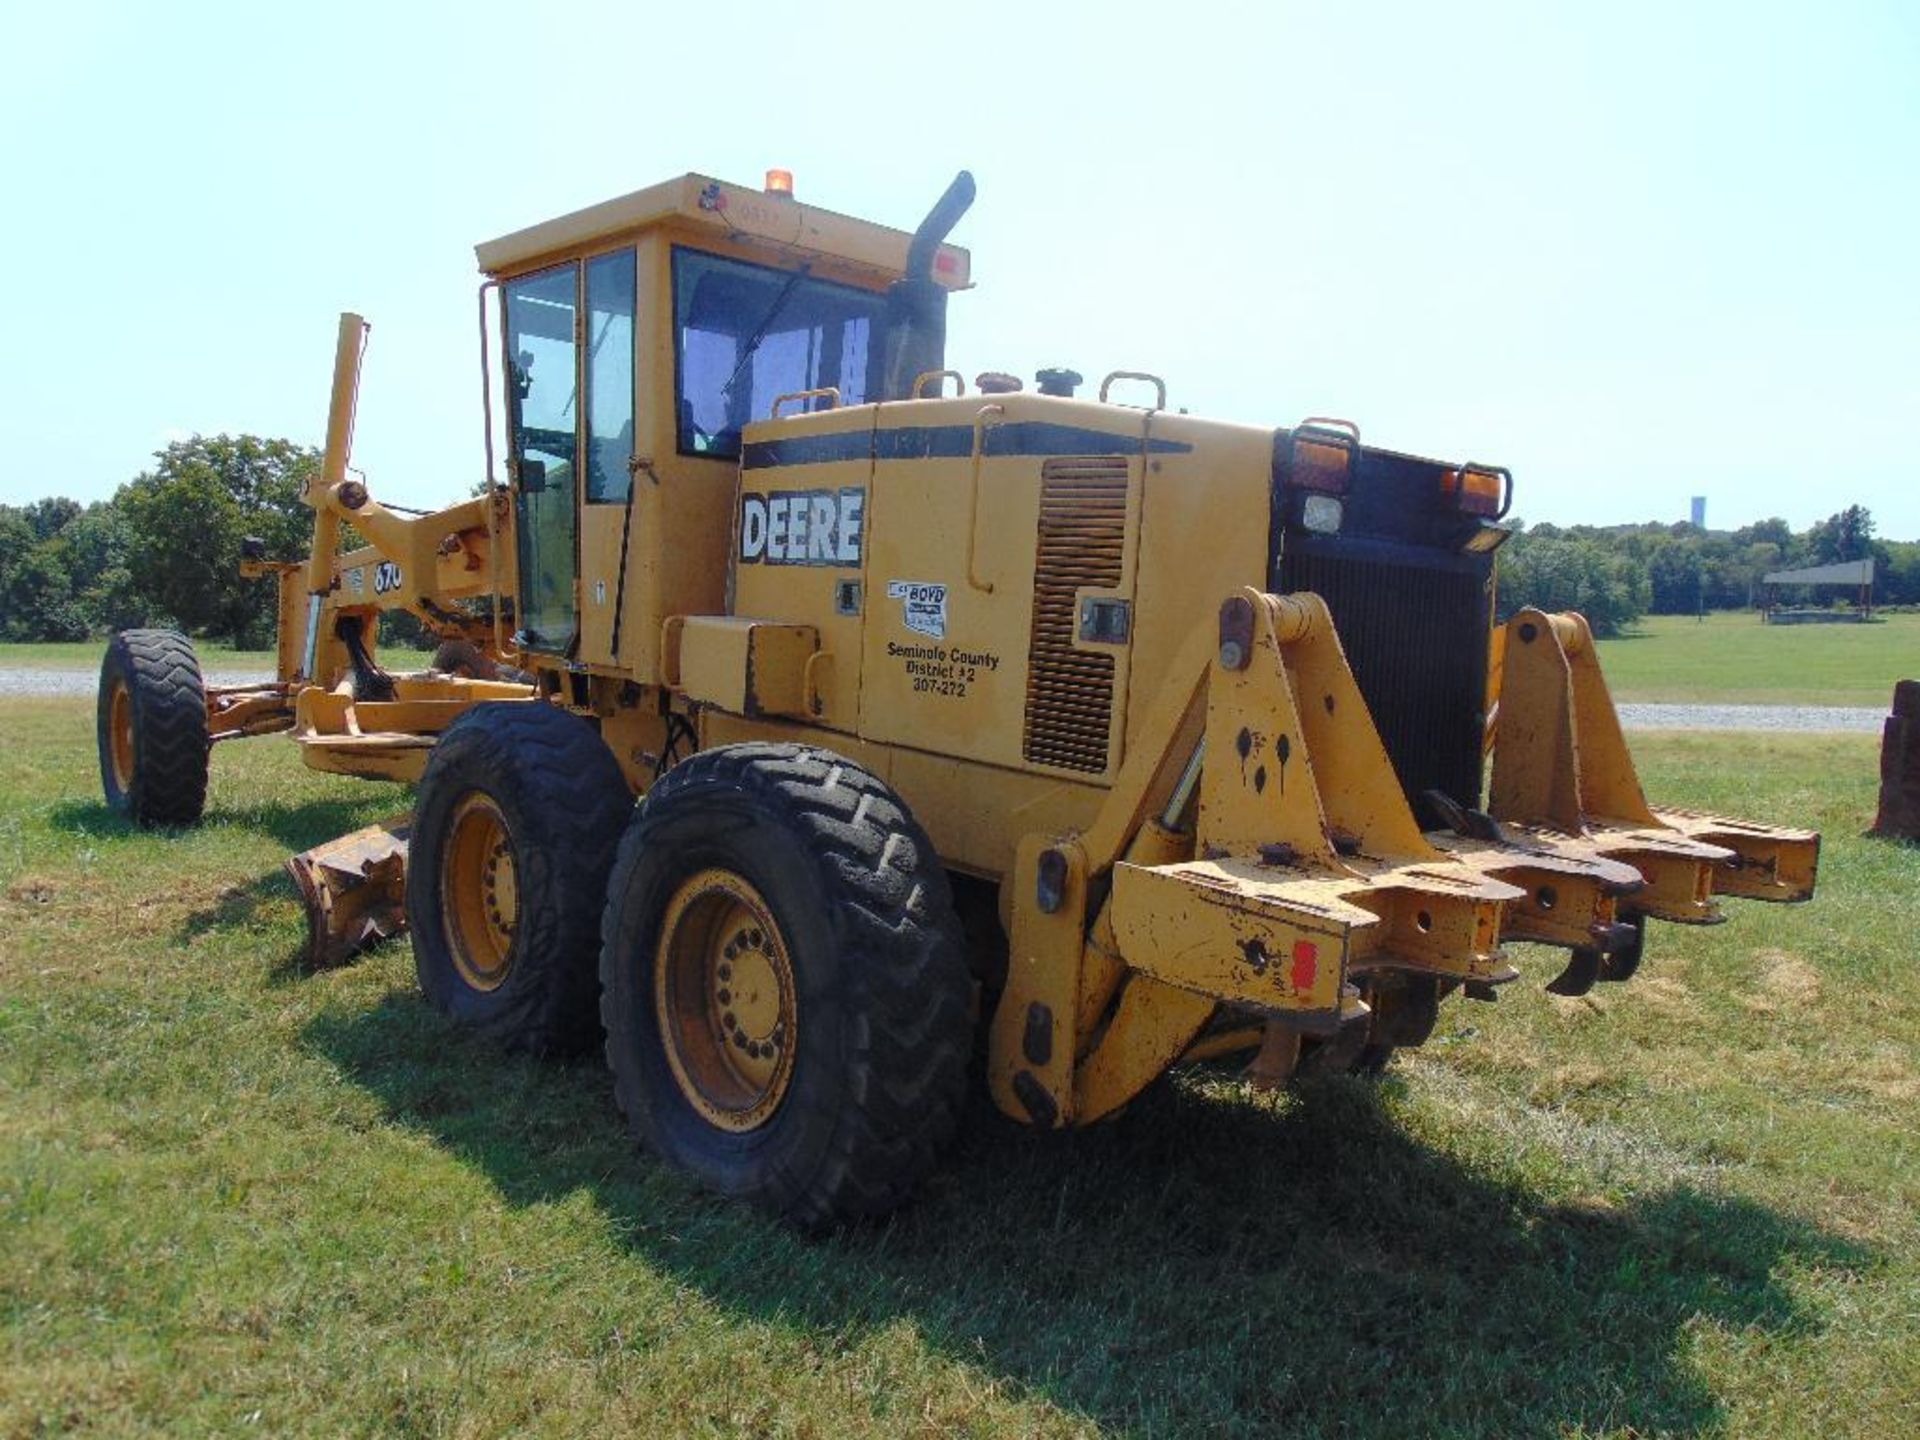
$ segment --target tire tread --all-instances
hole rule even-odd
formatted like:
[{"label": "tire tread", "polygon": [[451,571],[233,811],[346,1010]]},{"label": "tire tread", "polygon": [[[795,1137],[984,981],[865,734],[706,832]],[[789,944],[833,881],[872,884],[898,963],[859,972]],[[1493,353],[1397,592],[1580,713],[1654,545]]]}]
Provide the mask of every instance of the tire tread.
[{"label": "tire tread", "polygon": [[[203,676],[190,639],[177,631],[155,628],[119,630],[111,639],[102,669],[98,724],[103,784],[110,802],[143,827],[192,826],[203,816],[207,789],[210,744]],[[125,678],[134,707],[135,767],[131,785],[122,796],[115,793],[109,756],[110,682],[117,673]]]},{"label": "tire tread", "polygon": [[[971,1048],[970,983],[948,879],[928,837],[889,785],[860,766],[824,748],[755,741],[703,751],[678,765],[653,787],[621,847],[608,893],[619,896],[646,852],[649,817],[702,787],[718,786],[754,795],[805,841],[832,899],[837,932],[865,962],[848,966],[849,997],[858,1035],[845,1090],[852,1101],[830,1118],[831,1141],[813,1175],[781,1177],[776,1192],[754,1197],[806,1230],[882,1217],[903,1203],[934,1165],[959,1121]],[[643,1139],[639,1067],[618,1043],[610,1007],[605,1018],[617,1099],[636,1135]],[[603,933],[603,1008],[612,990],[606,972],[617,956],[616,906],[609,905]]]},{"label": "tire tread", "polygon": [[[507,1048],[538,1054],[566,1054],[590,1047],[596,1037],[598,917],[605,900],[605,881],[634,800],[600,733],[578,717],[540,700],[485,703],[465,712],[441,738],[422,783],[417,815],[428,810],[429,788],[442,784],[474,789],[472,768],[485,773],[496,796],[509,787],[517,793],[520,824],[513,838],[523,900],[515,961],[538,975],[538,984],[503,985],[483,1008],[459,1017]],[[445,943],[439,918],[437,865],[409,865],[408,911],[424,992],[443,1013],[454,1013],[428,973]]]}]

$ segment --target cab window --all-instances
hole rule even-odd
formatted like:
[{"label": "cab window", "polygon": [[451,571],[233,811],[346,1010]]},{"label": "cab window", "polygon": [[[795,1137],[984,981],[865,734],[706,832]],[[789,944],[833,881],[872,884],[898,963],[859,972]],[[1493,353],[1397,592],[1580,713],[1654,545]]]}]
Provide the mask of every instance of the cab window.
[{"label": "cab window", "polygon": [[577,364],[576,330],[578,267],[570,263],[510,281],[505,287],[506,336],[511,468],[515,479],[521,640],[530,648],[560,652],[570,644],[575,628],[574,587],[577,570],[575,488]]},{"label": "cab window", "polygon": [[842,404],[862,404],[879,394],[884,302],[882,296],[813,278],[804,271],[781,271],[678,247],[673,251],[678,447],[683,454],[738,456],[742,426],[767,418],[776,397],[821,387],[839,389]]},{"label": "cab window", "polygon": [[628,466],[633,454],[636,262],[634,249],[626,249],[590,259],[585,267],[586,353],[584,358],[586,446],[585,497],[588,502],[625,502],[633,480]]}]

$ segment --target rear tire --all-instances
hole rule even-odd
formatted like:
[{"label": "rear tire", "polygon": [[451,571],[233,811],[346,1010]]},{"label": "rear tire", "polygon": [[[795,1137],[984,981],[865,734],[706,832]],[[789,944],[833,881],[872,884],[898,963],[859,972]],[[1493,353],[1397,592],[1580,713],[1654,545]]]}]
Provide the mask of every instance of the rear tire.
[{"label": "rear tire", "polygon": [[897,795],[865,769],[829,751],[800,745],[744,744],[703,751],[675,767],[648,793],[620,848],[608,892],[601,959],[602,1017],[618,1101],[638,1139],[715,1190],[749,1201],[811,1231],[884,1215],[903,1203],[934,1164],[955,1126],[964,1096],[970,1039],[969,978],[947,878],[928,838]]},{"label": "rear tire", "polygon": [[97,714],[97,743],[104,796],[109,807],[143,827],[196,825],[203,813],[208,779],[210,744],[203,676],[189,638],[177,632],[163,629],[131,629],[112,635],[101,668]]},{"label": "rear tire", "polygon": [[546,702],[484,703],[462,714],[437,742],[421,780],[409,846],[406,905],[421,990],[437,1010],[512,1049],[541,1054],[575,1052],[592,1044],[599,1034],[596,1013],[598,922],[615,847],[632,808],[632,793],[611,753],[593,725]]}]

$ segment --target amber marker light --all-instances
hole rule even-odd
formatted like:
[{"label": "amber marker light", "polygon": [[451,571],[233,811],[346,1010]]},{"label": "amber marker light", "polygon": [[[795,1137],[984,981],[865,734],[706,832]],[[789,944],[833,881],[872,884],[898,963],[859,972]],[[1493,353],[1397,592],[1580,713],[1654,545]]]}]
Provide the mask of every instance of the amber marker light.
[{"label": "amber marker light", "polygon": [[1485,469],[1469,466],[1459,470],[1449,471],[1442,478],[1442,491],[1453,498],[1458,509],[1468,514],[1492,518],[1504,515],[1509,501],[1510,478],[1503,469]]},{"label": "amber marker light", "polygon": [[792,171],[776,168],[765,171],[765,192],[770,195],[776,195],[791,199],[794,192],[794,185]]}]

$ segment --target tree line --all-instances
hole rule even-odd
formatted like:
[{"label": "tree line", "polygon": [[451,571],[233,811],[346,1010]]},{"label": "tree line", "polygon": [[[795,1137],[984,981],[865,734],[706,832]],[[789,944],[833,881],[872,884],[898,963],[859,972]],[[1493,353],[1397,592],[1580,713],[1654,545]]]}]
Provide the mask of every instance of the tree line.
[{"label": "tree line", "polygon": [[298,500],[303,480],[319,468],[319,452],[286,439],[222,435],[175,442],[156,453],[153,466],[122,485],[111,499],[86,506],[59,496],[21,506],[0,506],[0,639],[12,641],[75,641],[133,625],[162,624],[254,649],[271,644],[275,628],[276,586],[240,576],[241,543],[248,536],[264,540],[269,558],[300,559],[310,543],[313,513]]},{"label": "tree line", "polygon": [[[87,505],[55,496],[23,506],[0,505],[0,641],[76,641],[132,625],[163,624],[251,649],[271,644],[275,621],[275,586],[239,575],[242,539],[257,536],[273,559],[301,559],[311,538],[312,513],[299,501],[303,481],[319,467],[319,451],[284,439],[223,435],[173,442],[109,500]],[[1772,570],[1871,557],[1878,562],[1876,593],[1881,604],[1920,604],[1920,543],[1881,541],[1869,510],[1854,504],[1799,533],[1776,517],[1729,532],[1655,523],[1601,527],[1514,523],[1516,532],[1499,553],[1501,617],[1525,606],[1584,612],[1599,634],[1615,634],[1642,616],[1740,608],[1756,603],[1762,575]]]},{"label": "tree line", "polygon": [[[1870,511],[1856,503],[1797,533],[1781,518],[1771,518],[1730,531],[1706,530],[1688,523],[1563,527],[1514,521],[1516,532],[1500,551],[1499,600],[1502,618],[1525,606],[1582,612],[1600,635],[1616,634],[1644,615],[1690,614],[1751,607],[1760,603],[1763,576],[1771,571],[1870,558],[1876,561],[1875,600],[1880,605],[1920,605],[1920,543],[1880,540]],[[1814,604],[1851,603],[1852,596],[1821,590],[1800,597]]]}]

